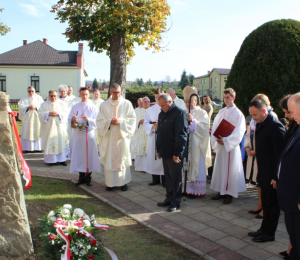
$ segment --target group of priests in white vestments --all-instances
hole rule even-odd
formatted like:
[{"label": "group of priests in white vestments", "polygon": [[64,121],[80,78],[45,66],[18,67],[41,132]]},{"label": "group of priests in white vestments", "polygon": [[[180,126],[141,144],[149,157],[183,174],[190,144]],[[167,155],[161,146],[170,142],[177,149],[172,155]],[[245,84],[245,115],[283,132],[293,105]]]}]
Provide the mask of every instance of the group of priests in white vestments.
[{"label": "group of priests in white vestments", "polygon": [[[43,150],[45,163],[52,165],[56,164],[67,165],[67,156],[71,160],[70,173],[79,172],[78,185],[84,183],[91,185],[91,173],[104,171],[106,190],[110,191],[115,187],[120,187],[124,192],[128,189],[127,185],[131,180],[130,165],[135,158],[135,170],[151,174],[152,180],[149,185],[165,184],[162,160],[156,156],[156,133],[158,116],[161,111],[160,106],[156,103],[150,107],[150,100],[147,96],[138,100],[138,108],[134,109],[130,101],[123,98],[119,84],[112,84],[110,91],[110,97],[105,101],[100,98],[100,92],[96,89],[93,94],[93,100],[89,99],[89,91],[86,87],[79,90],[79,97],[74,97],[72,86],[60,85],[58,91],[50,89],[48,98],[45,102],[35,91],[34,87],[28,87],[26,96],[19,101],[19,118],[22,122],[21,143],[24,151],[39,151]],[[211,187],[219,193],[211,199],[225,198],[224,203],[228,204],[235,197],[246,188],[243,176],[243,170],[239,145],[245,131],[245,120],[243,114],[234,106],[235,91],[224,90],[224,101],[227,107],[220,110],[213,123],[212,136],[209,135],[210,121],[206,111],[200,108],[196,94],[190,99],[191,95],[198,93],[194,87],[187,86],[183,91],[184,101],[178,98],[173,88],[167,90],[175,104],[186,112],[189,120],[189,141],[185,155],[188,160],[182,170],[183,180],[182,190],[192,198],[206,195],[206,182],[207,168],[211,166],[211,144],[217,151]],[[215,137],[213,134],[223,119],[235,126],[234,130],[229,137]],[[164,92],[159,87],[155,92],[155,101]]]}]

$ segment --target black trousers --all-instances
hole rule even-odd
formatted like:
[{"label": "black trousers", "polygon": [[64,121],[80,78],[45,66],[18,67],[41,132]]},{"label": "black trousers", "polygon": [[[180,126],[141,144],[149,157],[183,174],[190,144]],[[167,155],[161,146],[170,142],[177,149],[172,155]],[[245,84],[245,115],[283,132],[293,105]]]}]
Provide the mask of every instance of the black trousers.
[{"label": "black trousers", "polygon": [[288,223],[288,225],[290,238],[292,246],[289,259],[292,260],[299,260],[300,258],[300,212],[288,212],[289,225]]},{"label": "black trousers", "polygon": [[[153,174],[152,177],[152,182],[154,183],[158,183],[156,184],[163,183],[161,184],[165,185],[165,179],[164,175],[156,175]],[[161,176],[161,183],[160,180],[160,176]]]},{"label": "black trousers", "polygon": [[165,180],[166,189],[167,193],[167,197],[165,201],[165,202],[169,202],[172,204],[170,205],[179,206],[182,198],[182,172],[183,162],[179,163],[175,163],[172,159],[164,159],[163,157],[163,164]]},{"label": "black trousers", "polygon": [[260,229],[261,230],[269,236],[274,236],[278,225],[278,222],[280,214],[280,210],[277,198],[277,193],[275,189],[270,185],[270,187],[266,188],[261,188],[262,205],[263,211],[263,220]]},{"label": "black trousers", "polygon": [[86,172],[79,172],[79,178],[80,182],[82,180],[90,181],[91,180],[91,176],[92,172],[89,172],[88,176],[87,174],[86,176]]}]

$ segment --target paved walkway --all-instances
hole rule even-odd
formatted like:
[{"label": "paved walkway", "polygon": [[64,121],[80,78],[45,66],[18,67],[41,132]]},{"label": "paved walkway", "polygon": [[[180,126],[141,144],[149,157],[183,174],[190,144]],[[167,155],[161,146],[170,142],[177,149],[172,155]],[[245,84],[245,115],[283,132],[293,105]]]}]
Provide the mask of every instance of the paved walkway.
[{"label": "paved walkway", "polygon": [[[80,186],[105,202],[109,204],[143,224],[195,252],[201,256],[201,259],[234,260],[246,259],[261,260],[267,259],[270,260],[283,259],[277,254],[287,249],[289,242],[282,214],[281,215],[276,235],[276,241],[264,243],[256,243],[251,240],[251,237],[247,236],[247,232],[257,230],[260,226],[261,220],[256,219],[248,211],[254,208],[257,202],[257,189],[249,189],[243,193],[229,205],[225,205],[220,201],[212,201],[210,198],[217,193],[207,188],[207,196],[194,199],[189,199],[181,203],[181,207],[179,212],[172,213],[166,212],[165,208],[158,207],[156,204],[164,200],[165,190],[161,185],[151,186],[148,185],[152,177],[147,173],[135,172],[132,167],[132,180],[128,186],[128,191],[124,192],[117,188],[110,192],[105,191],[104,174],[93,174],[93,186],[89,187],[85,185]],[[32,171],[33,175],[42,176],[71,179],[74,181],[78,179],[78,174],[69,174],[69,167],[59,166],[48,166],[43,161],[43,154],[37,153],[24,155]]]}]

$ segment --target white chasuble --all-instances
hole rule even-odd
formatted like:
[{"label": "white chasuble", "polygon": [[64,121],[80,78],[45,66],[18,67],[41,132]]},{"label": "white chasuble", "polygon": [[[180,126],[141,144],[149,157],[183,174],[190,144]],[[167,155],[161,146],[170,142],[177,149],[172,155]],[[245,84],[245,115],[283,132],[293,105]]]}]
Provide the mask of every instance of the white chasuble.
[{"label": "white chasuble", "polygon": [[[38,111],[41,105],[44,101],[42,97],[36,94],[32,97],[28,96],[23,97],[18,103],[19,113],[19,118],[22,122],[22,126],[21,141],[22,149],[28,151],[41,150],[41,145],[40,130],[41,126],[37,110]],[[37,108],[30,111],[27,107],[33,105]]]},{"label": "white chasuble", "polygon": [[[131,136],[130,147],[131,155],[132,159],[136,159],[135,158],[135,132],[133,136]],[[143,108],[138,107],[134,109],[134,111],[137,119],[138,117]],[[137,131],[138,123],[138,122],[136,119],[136,126],[135,131]]]},{"label": "white chasuble", "polygon": [[[101,103],[105,101],[104,100],[100,98],[96,100],[93,99],[92,101],[93,103],[96,107],[97,111],[97,116],[100,108]],[[97,146],[99,145],[98,133],[97,128],[97,126],[94,130],[95,138]]]},{"label": "white chasuble", "polygon": [[[43,103],[40,108],[39,112],[39,116],[41,124],[41,138],[43,139],[42,146],[45,155],[56,155],[66,153],[67,143],[67,137],[66,126],[68,114],[68,108],[66,103],[58,99],[54,102],[48,100]],[[59,116],[54,116],[56,117],[49,116],[49,112],[54,111],[59,112]]]},{"label": "white chasuble", "polygon": [[184,101],[184,100],[181,99],[176,96],[174,100],[173,101],[175,104],[177,106],[185,111],[186,111],[186,105]]},{"label": "white chasuble", "polygon": [[[187,183],[186,192],[191,195],[200,196],[206,195],[206,180],[207,170],[211,165],[211,150],[209,132],[210,120],[206,111],[197,106],[191,110],[191,113],[194,118],[189,125],[190,139],[189,168],[187,178]],[[184,191],[184,186],[185,172],[183,169],[183,180],[182,191]]]},{"label": "white chasuble", "polygon": [[145,171],[146,155],[147,142],[148,136],[144,129],[143,124],[138,123],[145,118],[145,116],[147,109],[141,108],[138,114],[137,115],[137,121],[136,119],[137,125],[136,130],[134,136],[134,143],[135,163],[135,170],[138,171]]},{"label": "white chasuble", "polygon": [[[230,195],[236,198],[238,197],[238,193],[246,190],[246,187],[242,162],[240,143],[241,142],[245,132],[245,118],[242,112],[234,105],[231,107],[226,107],[220,110],[215,119],[214,119],[211,137],[213,147],[216,148],[216,157],[214,166],[212,179],[210,188],[216,191],[220,192],[221,195]],[[230,123],[236,127],[230,136],[223,138],[224,145],[221,145],[216,142],[216,137],[212,135],[223,119],[227,120]]]},{"label": "white chasuble", "polygon": [[[106,186],[111,187],[122,186],[131,181],[131,177],[130,168],[131,164],[130,141],[131,136],[134,134],[136,123],[136,116],[133,108],[131,102],[122,97],[118,100],[113,100],[110,98],[101,104],[97,119],[97,123],[99,142],[99,150],[101,163],[104,165],[105,181]],[[111,121],[114,117],[119,119],[119,124],[115,125],[111,124]]]},{"label": "white chasuble", "polygon": [[157,157],[157,155],[155,159],[156,151],[155,139],[156,137],[155,130],[151,127],[154,125],[149,123],[152,121],[153,122],[157,120],[158,120],[158,116],[161,111],[161,109],[159,105],[156,104],[151,107],[147,109],[147,111],[145,115],[145,120],[143,125],[146,133],[148,135],[147,146],[146,152],[147,154],[145,169],[146,172],[151,174],[160,175],[164,175],[162,160]]},{"label": "white chasuble", "polygon": [[81,102],[73,106],[71,111],[68,117],[68,122],[71,126],[72,117],[75,116],[79,117],[77,121],[79,123],[85,123],[86,121],[80,117],[84,114],[88,119],[88,136],[86,139],[86,131],[80,132],[78,128],[72,128],[73,132],[72,143],[72,151],[71,158],[70,173],[77,172],[87,172],[87,155],[88,157],[88,164],[89,172],[96,172],[100,173],[102,171],[98,154],[98,150],[95,138],[95,134],[94,130],[96,127],[96,120],[98,112],[96,107],[90,99],[86,102]]}]

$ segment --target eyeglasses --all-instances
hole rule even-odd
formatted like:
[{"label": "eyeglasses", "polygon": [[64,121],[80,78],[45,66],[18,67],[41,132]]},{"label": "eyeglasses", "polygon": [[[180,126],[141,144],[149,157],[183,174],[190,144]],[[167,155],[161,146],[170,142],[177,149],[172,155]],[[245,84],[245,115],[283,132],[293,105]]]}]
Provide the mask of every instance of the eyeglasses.
[{"label": "eyeglasses", "polygon": [[49,97],[57,97],[57,95],[52,95]]},{"label": "eyeglasses", "polygon": [[34,92],[36,91],[28,91],[28,93]]},{"label": "eyeglasses", "polygon": [[120,92],[111,92],[114,94],[118,94],[122,92]]},{"label": "eyeglasses", "polygon": [[150,101],[143,101],[146,103],[150,103]]}]

